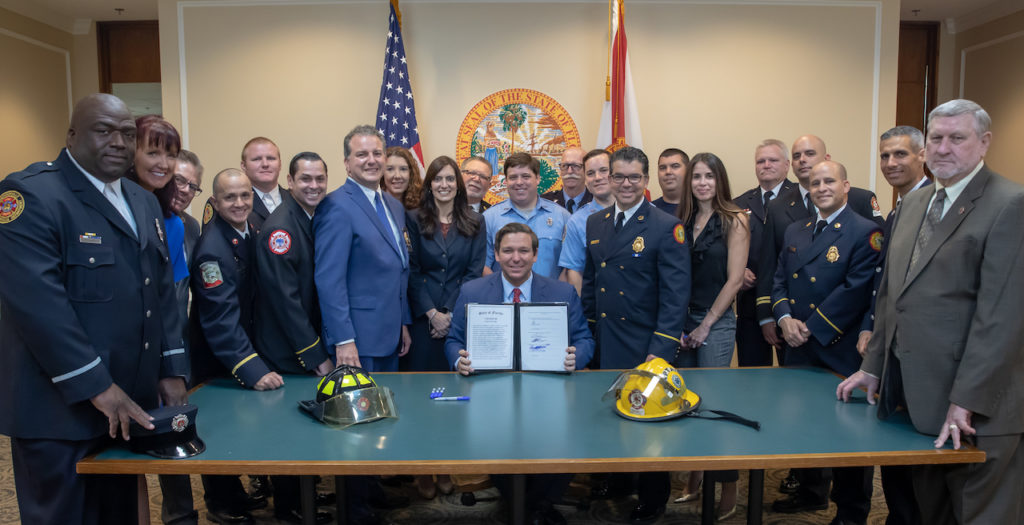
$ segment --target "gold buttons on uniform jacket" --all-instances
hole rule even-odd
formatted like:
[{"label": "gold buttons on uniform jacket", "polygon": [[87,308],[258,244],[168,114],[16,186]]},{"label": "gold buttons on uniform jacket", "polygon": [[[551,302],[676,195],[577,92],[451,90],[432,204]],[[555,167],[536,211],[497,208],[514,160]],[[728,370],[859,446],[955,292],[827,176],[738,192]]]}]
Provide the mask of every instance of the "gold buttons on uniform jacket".
[{"label": "gold buttons on uniform jacket", "polygon": [[603,294],[606,291],[605,288],[604,289],[603,286],[600,290]]},{"label": "gold buttons on uniform jacket", "polygon": [[795,304],[795,300],[791,299],[789,300],[790,304]]},{"label": "gold buttons on uniform jacket", "polygon": [[95,259],[94,257],[90,257],[88,260],[88,261],[90,264],[94,264],[96,260]]},{"label": "gold buttons on uniform jacket", "polygon": [[147,310],[145,313],[145,317],[148,318],[152,317],[151,316],[151,310]]},{"label": "gold buttons on uniform jacket", "polygon": [[624,296],[624,292],[622,291],[620,291],[619,294],[620,296]]},{"label": "gold buttons on uniform jacket", "polygon": [[816,282],[816,278],[815,277],[811,277],[809,281],[813,283]]},{"label": "gold buttons on uniform jacket", "polygon": [[604,318],[606,318],[606,313],[601,313],[601,317]]},{"label": "gold buttons on uniform jacket", "polygon": [[600,266],[603,268],[606,267],[606,263],[604,262],[602,262]]},{"label": "gold buttons on uniform jacket", "polygon": [[148,350],[150,345],[148,344],[150,343],[146,342],[144,344],[144,350]]},{"label": "gold buttons on uniform jacket", "polygon": [[144,285],[148,286],[149,285],[151,281],[148,277],[144,279]]},{"label": "gold buttons on uniform jacket", "polygon": [[796,273],[794,273],[792,277],[795,279],[799,278],[798,277],[798,274]]},{"label": "gold buttons on uniform jacket", "polygon": [[810,305],[809,303],[809,308],[813,310],[814,308],[815,310],[815,306],[812,302]]}]

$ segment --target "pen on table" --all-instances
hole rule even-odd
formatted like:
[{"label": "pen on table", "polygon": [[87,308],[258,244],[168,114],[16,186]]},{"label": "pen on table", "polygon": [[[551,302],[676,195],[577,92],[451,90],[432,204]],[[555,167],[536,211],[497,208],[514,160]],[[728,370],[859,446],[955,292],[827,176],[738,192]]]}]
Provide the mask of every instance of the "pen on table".
[{"label": "pen on table", "polygon": [[435,401],[469,401],[471,396],[445,396],[443,397],[437,397],[431,398]]}]

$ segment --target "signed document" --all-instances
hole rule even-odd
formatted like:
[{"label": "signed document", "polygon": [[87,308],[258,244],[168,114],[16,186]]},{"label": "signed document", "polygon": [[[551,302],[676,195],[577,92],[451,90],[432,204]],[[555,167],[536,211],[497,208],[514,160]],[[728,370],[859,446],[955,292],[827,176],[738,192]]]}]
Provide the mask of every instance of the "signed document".
[{"label": "signed document", "polygon": [[515,307],[511,304],[467,304],[466,341],[466,349],[472,362],[472,367],[477,370],[512,370],[514,366],[515,344]]},{"label": "signed document", "polygon": [[521,358],[521,371],[544,371],[565,372],[564,363],[566,356],[566,350],[569,345],[568,324],[568,308],[566,304],[521,304],[519,310],[519,335]]}]

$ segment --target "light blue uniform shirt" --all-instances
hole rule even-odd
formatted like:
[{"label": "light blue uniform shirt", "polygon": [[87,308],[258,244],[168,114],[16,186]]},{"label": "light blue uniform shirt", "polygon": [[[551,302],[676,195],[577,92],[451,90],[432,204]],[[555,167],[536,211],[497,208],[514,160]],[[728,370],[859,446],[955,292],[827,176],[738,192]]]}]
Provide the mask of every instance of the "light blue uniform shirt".
[{"label": "light blue uniform shirt", "polygon": [[567,224],[566,233],[558,263],[559,267],[576,271],[582,274],[585,268],[586,242],[586,225],[588,217],[592,214],[604,209],[600,204],[593,200],[581,207],[572,215]]},{"label": "light blue uniform shirt", "polygon": [[534,272],[550,278],[557,279],[560,271],[558,263],[566,226],[571,214],[554,202],[538,197],[537,204],[530,217],[523,217],[508,199],[489,208],[483,214],[487,231],[487,251],[485,264],[495,272],[502,271],[494,258],[494,235],[505,225],[513,222],[526,224],[534,231],[539,240],[538,257],[532,268]]}]

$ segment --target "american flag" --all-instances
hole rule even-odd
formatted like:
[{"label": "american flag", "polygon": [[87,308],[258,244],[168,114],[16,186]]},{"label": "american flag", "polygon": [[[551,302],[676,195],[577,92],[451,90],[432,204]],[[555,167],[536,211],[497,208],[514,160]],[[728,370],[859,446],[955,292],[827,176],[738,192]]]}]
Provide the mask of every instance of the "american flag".
[{"label": "american flag", "polygon": [[391,0],[390,5],[390,13],[382,83],[376,121],[378,130],[384,135],[387,146],[400,146],[412,150],[420,163],[424,165],[423,157],[418,130],[412,90],[408,70],[404,44],[401,32],[400,15],[396,0]]}]

